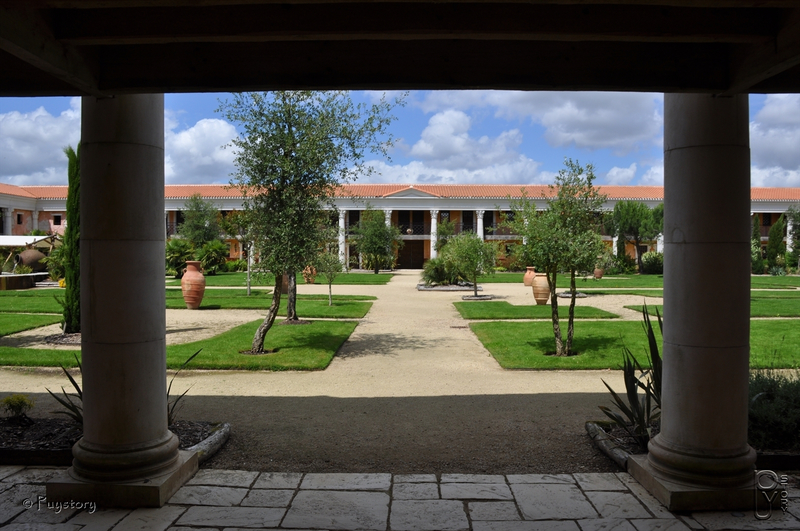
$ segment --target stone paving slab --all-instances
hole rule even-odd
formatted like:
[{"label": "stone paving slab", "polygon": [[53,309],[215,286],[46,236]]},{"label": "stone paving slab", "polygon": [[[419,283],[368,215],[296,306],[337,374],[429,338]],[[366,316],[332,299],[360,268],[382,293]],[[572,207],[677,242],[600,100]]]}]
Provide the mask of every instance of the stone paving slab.
[{"label": "stone paving slab", "polygon": [[177,519],[186,511],[185,507],[167,505],[160,508],[145,508],[135,509],[122,519],[114,528],[115,531],[165,531]]},{"label": "stone paving slab", "polygon": [[441,479],[441,483],[482,483],[486,484],[491,483],[500,483],[505,484],[506,482],[504,475],[491,475],[469,474],[442,474]]},{"label": "stone paving slab", "polygon": [[198,471],[192,479],[186,485],[215,485],[220,486],[249,488],[259,474],[258,472],[234,470],[203,469]]},{"label": "stone paving slab", "polygon": [[622,483],[615,473],[576,473],[574,476],[580,487],[585,491],[612,491],[617,490],[622,491],[627,490],[626,486]]},{"label": "stone paving slab", "polygon": [[393,480],[395,484],[400,483],[436,483],[437,479],[435,474],[399,474],[394,476]]},{"label": "stone paving slab", "polygon": [[306,474],[300,486],[301,489],[329,490],[387,490],[391,487],[392,479],[391,474],[363,474],[341,473],[313,473]]},{"label": "stone paving slab", "polygon": [[795,531],[800,530],[800,521],[794,517],[783,513],[779,510],[774,510],[770,519],[766,520],[758,520],[752,511],[738,513],[724,512],[694,512],[691,515],[696,521],[707,529],[713,531],[727,529],[732,529],[745,531],[754,530],[791,530]]},{"label": "stone paving slab", "polygon": [[176,525],[191,526],[203,526],[224,527],[222,526],[253,528],[263,528],[278,527],[286,509],[278,508],[244,507],[215,507],[195,506],[190,508],[177,520]]},{"label": "stone paving slab", "polygon": [[469,524],[463,503],[453,500],[401,501],[393,501],[391,513],[390,524],[392,531],[469,531]]},{"label": "stone paving slab", "polygon": [[389,495],[381,492],[326,491],[302,490],[295,497],[281,527],[290,528],[318,528],[342,530],[371,530],[382,531],[386,529],[389,512],[389,504],[390,500]]},{"label": "stone paving slab", "polygon": [[651,514],[639,502],[636,497],[628,492],[612,492],[591,491],[585,492],[585,496],[589,499],[602,518],[651,518]]},{"label": "stone paving slab", "polygon": [[393,486],[392,493],[392,498],[396,500],[428,500],[439,499],[439,486],[435,483],[397,483]]},{"label": "stone paving slab", "polygon": [[514,502],[500,501],[495,502],[471,502],[467,505],[471,521],[520,521],[521,517]]},{"label": "stone paving slab", "polygon": [[632,525],[633,524],[637,531],[690,531],[690,528],[686,526],[683,522],[673,518],[674,519],[651,519],[631,520]]},{"label": "stone paving slab", "polygon": [[578,525],[573,521],[522,521],[514,522],[507,521],[503,522],[473,522],[473,531],[580,531]]},{"label": "stone paving slab", "polygon": [[654,497],[631,476],[626,473],[617,473],[617,476],[625,485],[650,512],[657,518],[665,518],[669,519],[676,517],[671,513]]},{"label": "stone paving slab", "polygon": [[511,475],[505,476],[508,478],[508,482],[512,484],[517,483],[530,483],[534,484],[539,483],[574,484],[577,483],[571,474],[525,474],[523,475]]},{"label": "stone paving slab", "polygon": [[474,483],[442,483],[441,490],[442,499],[482,499],[487,500],[491,499],[500,500],[512,500],[513,496],[509,488],[505,483],[501,484],[497,483],[492,484]]},{"label": "stone paving slab", "polygon": [[293,490],[257,490],[253,489],[241,503],[242,506],[275,507],[287,507],[292,499],[294,492]]},{"label": "stone paving slab", "polygon": [[590,519],[578,520],[577,522],[582,531],[637,531],[635,527],[628,520],[616,518],[599,518],[597,519]]},{"label": "stone paving slab", "polygon": [[134,510],[131,509],[98,509],[93,514],[85,511],[78,513],[75,517],[71,519],[69,523],[73,523],[83,525],[80,531],[105,531],[111,528]]},{"label": "stone paving slab", "polygon": [[264,472],[258,476],[257,481],[253,484],[252,488],[257,489],[296,489],[299,485],[302,478],[302,473],[276,473]]},{"label": "stone paving slab", "polygon": [[74,524],[68,524],[64,523],[60,524],[46,524],[14,523],[3,527],[4,531],[77,531],[81,530],[81,526]]},{"label": "stone paving slab", "polygon": [[239,505],[248,494],[249,490],[244,488],[198,485],[187,485],[178,490],[169,501],[170,504],[199,505],[216,506],[232,506]]},{"label": "stone paving slab", "polygon": [[5,465],[0,467],[0,480],[4,480],[7,477],[20,471],[26,467],[18,465]]},{"label": "stone paving slab", "polygon": [[511,488],[525,520],[571,519],[597,518],[598,514],[581,491],[575,485],[551,484],[512,484]]}]

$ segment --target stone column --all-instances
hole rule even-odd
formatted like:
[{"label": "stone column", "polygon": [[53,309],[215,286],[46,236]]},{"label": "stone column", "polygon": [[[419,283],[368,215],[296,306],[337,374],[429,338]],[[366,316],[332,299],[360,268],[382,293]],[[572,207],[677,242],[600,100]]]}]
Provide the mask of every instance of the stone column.
[{"label": "stone column", "polygon": [[164,157],[163,94],[118,96],[104,99],[82,98],[81,236],[81,307],[84,435],[73,448],[74,461],[67,474],[47,484],[47,497],[53,500],[94,500],[101,506],[161,506],[197,469],[196,455],[178,451],[178,438],[167,429],[165,292],[163,283],[164,259]]},{"label": "stone column", "polygon": [[656,251],[662,253],[664,252],[664,239],[663,234],[657,237],[656,244]]},{"label": "stone column", "polygon": [[[786,241],[786,247],[787,253],[792,252],[794,243],[792,237],[793,225],[792,220],[787,218],[786,221],[787,232]],[[795,263],[791,265],[796,265]]]},{"label": "stone column", "polygon": [[12,235],[13,219],[13,209],[9,207],[3,209],[3,235]]},{"label": "stone column", "polygon": [[347,211],[345,210],[340,210],[338,222],[339,227],[338,234],[338,247],[339,259],[344,269],[347,270],[346,243],[346,227],[345,222]]},{"label": "stone column", "polygon": [[430,254],[430,258],[437,258],[438,254],[436,248],[437,242],[438,218],[439,210],[430,210],[431,221]]},{"label": "stone column", "polygon": [[619,237],[615,236],[612,239],[612,243],[613,253],[616,257],[618,254],[618,238]]},{"label": "stone column", "polygon": [[477,233],[480,239],[484,241],[484,222],[483,217],[486,211],[482,210],[476,210],[475,213],[477,218],[476,223],[477,229]]},{"label": "stone column", "polygon": [[661,432],[649,444],[649,456],[634,458],[628,470],[671,510],[752,508],[755,453],[747,444],[748,404],[750,274],[749,265],[750,162],[747,94],[728,97],[691,94],[666,94],[664,103],[665,195],[664,325]]},{"label": "stone column", "polygon": [[389,226],[391,225],[391,221],[392,209],[384,209],[385,219],[385,223],[388,227]]}]

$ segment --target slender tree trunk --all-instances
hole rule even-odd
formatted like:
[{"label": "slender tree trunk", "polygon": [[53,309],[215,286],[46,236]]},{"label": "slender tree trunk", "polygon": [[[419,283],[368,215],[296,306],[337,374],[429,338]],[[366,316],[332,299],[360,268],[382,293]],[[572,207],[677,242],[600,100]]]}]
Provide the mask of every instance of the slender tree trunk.
[{"label": "slender tree trunk", "polygon": [[287,273],[288,277],[288,286],[287,309],[287,321],[295,321],[299,319],[296,312],[296,290],[297,286],[296,281],[296,271],[290,271]]},{"label": "slender tree trunk", "polygon": [[572,355],[572,344],[574,333],[574,311],[576,299],[576,272],[571,270],[570,287],[570,293],[571,295],[568,316],[568,326],[566,346],[566,355]]},{"label": "slender tree trunk", "polygon": [[638,237],[638,236],[634,238],[634,241],[635,247],[638,269],[638,273],[640,273],[641,274],[643,270],[643,266],[642,259],[639,246],[640,246],[640,241]]},{"label": "slender tree trunk", "polygon": [[328,284],[329,288],[329,306],[332,306],[332,280],[329,280]]},{"label": "slender tree trunk", "polygon": [[474,295],[477,299],[478,293],[477,287],[478,289],[477,280],[477,273],[474,277],[473,283]]},{"label": "slender tree trunk", "polygon": [[557,356],[565,356],[564,347],[559,320],[558,309],[558,301],[556,291],[557,271],[553,271],[551,272],[547,272],[547,277],[550,290],[551,308],[551,316],[553,327]]},{"label": "slender tree trunk", "polygon": [[246,247],[247,251],[246,266],[247,266],[246,271],[247,273],[246,278],[247,296],[251,296],[251,266],[250,268],[251,261],[251,257],[249,245]]},{"label": "slender tree trunk", "polygon": [[275,284],[273,292],[272,302],[268,310],[267,315],[264,320],[255,333],[251,348],[252,353],[264,353],[263,347],[266,335],[271,328],[275,320],[280,304],[281,295],[282,275],[275,274]]}]

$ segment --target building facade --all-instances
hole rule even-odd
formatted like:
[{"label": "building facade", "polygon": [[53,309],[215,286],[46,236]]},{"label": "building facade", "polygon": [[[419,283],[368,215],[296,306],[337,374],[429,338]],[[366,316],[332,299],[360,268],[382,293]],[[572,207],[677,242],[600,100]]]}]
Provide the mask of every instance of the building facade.
[{"label": "building facade", "polygon": [[[341,188],[335,199],[340,233],[340,256],[349,267],[359,267],[358,258],[348,238],[366,208],[384,211],[388,223],[399,227],[404,244],[397,258],[397,268],[421,268],[426,260],[435,256],[437,225],[446,220],[454,222],[455,232],[472,231],[487,240],[508,244],[520,240],[500,226],[505,216],[509,215],[514,201],[526,196],[544,210],[549,189],[547,185],[349,184]],[[48,233],[61,233],[65,225],[67,186],[17,186],[0,183],[1,235],[24,235],[36,230]],[[242,209],[242,195],[238,189],[225,185],[212,184],[208,185],[165,185],[164,238],[171,238],[182,221],[182,210],[187,199],[196,193],[211,202],[223,213]],[[763,245],[765,245],[771,225],[793,205],[800,205],[800,188],[751,188],[751,218],[759,225]],[[599,186],[600,192],[608,197],[603,207],[610,212],[618,201],[629,200],[641,201],[651,208],[664,202],[664,188],[655,186]],[[230,259],[242,257],[239,241],[229,237]],[[663,250],[663,241],[647,242],[645,250]],[[626,249],[628,255],[635,256],[634,244],[628,243]],[[613,245],[612,236],[603,235],[608,245]],[[787,240],[790,249],[793,243]]]}]

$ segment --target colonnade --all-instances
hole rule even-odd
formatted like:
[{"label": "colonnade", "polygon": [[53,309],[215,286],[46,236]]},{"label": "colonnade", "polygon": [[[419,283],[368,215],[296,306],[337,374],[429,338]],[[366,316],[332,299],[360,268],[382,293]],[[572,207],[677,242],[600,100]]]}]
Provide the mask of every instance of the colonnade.
[{"label": "colonnade", "polygon": [[[651,443],[649,456],[632,459],[630,471],[670,509],[750,507],[754,451],[746,444],[749,335],[749,154],[747,97],[717,98],[708,95],[666,95],[665,100],[665,303],[662,431]],[[176,438],[167,429],[165,375],[165,297],[163,281],[164,233],[164,140],[162,95],[130,95],[106,99],[84,98],[82,105],[81,265],[83,337],[84,437],[73,447],[74,461],[69,473],[47,484],[48,500],[91,499],[104,506],[160,506],[197,468],[196,458],[178,451]],[[482,234],[482,215],[478,216],[478,232]],[[343,232],[344,216],[338,220]]]}]

